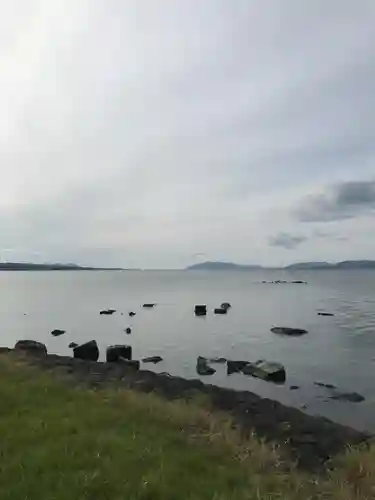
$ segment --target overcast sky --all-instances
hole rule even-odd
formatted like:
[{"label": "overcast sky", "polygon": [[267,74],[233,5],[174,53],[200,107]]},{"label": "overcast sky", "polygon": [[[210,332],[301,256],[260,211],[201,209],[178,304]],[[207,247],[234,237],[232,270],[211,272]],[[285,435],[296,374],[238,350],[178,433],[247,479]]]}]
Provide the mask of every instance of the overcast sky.
[{"label": "overcast sky", "polygon": [[201,0],[14,0],[2,3],[0,19],[0,260],[13,260],[77,262],[81,264],[173,268],[204,260],[219,260],[276,265],[305,260],[375,259],[375,0]]}]

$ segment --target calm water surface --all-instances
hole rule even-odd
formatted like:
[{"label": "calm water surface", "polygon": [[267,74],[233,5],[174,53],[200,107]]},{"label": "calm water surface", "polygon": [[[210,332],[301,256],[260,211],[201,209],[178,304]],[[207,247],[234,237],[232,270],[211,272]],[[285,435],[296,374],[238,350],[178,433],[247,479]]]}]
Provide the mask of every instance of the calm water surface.
[{"label": "calm water surface", "polygon": [[[70,355],[69,343],[96,339],[101,349],[101,360],[105,357],[105,346],[117,343],[132,344],[134,359],[152,355],[161,355],[165,360],[157,366],[145,365],[150,369],[190,378],[199,378],[195,369],[197,355],[254,361],[264,359],[283,363],[287,371],[286,385],[279,386],[239,374],[226,375],[225,366],[215,365],[216,375],[201,378],[206,382],[237,389],[249,390],[297,407],[307,406],[306,412],[323,415],[354,427],[375,431],[375,271],[322,271],[286,273],[280,272],[235,272],[131,271],[127,272],[0,272],[0,312],[2,345],[12,347],[17,340],[27,338],[44,342],[51,353]],[[367,399],[358,404],[328,400],[329,390],[314,386],[314,381],[336,384],[343,391],[358,391]],[[272,325],[300,327],[308,330],[309,334],[299,338],[280,337],[270,332]],[[226,316],[214,316],[210,310],[227,300],[234,306]],[[302,279],[308,281],[307,285],[279,284],[261,284],[261,280]],[[196,318],[193,313],[194,303],[207,303],[209,313],[206,318]],[[112,316],[100,316],[99,311],[104,308],[115,308],[118,312]],[[54,338],[49,333],[56,328],[68,330],[64,336]],[[155,309],[147,310],[140,308],[144,302],[157,302]],[[320,310],[333,312],[335,317],[321,317],[316,314]],[[123,329],[132,326],[133,333],[127,336]],[[289,385],[300,385],[300,390],[290,391]],[[138,314],[132,319],[127,315],[132,309]]]}]

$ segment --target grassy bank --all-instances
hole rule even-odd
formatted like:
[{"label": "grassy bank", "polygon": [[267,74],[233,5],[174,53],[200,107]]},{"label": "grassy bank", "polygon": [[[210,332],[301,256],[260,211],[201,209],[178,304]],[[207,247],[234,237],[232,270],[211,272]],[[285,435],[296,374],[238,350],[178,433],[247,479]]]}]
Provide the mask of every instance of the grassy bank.
[{"label": "grassy bank", "polygon": [[330,474],[318,476],[297,471],[284,455],[270,446],[253,439],[243,442],[228,417],[212,413],[203,402],[167,402],[155,396],[114,389],[95,391],[83,388],[70,387],[69,381],[43,373],[13,355],[2,355],[0,359],[0,500],[77,500],[84,499],[101,500],[140,499],[144,500],[209,499],[292,499],[329,498],[340,500],[375,498],[375,451],[353,451],[345,457],[336,460],[335,468]]}]

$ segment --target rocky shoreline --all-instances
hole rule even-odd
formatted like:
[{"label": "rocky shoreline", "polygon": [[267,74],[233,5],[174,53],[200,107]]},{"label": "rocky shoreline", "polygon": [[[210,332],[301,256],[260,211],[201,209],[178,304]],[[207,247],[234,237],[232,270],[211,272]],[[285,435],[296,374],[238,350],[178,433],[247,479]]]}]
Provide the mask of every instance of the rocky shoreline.
[{"label": "rocky shoreline", "polygon": [[[189,399],[199,394],[208,397],[214,409],[229,413],[245,435],[254,432],[260,437],[276,443],[285,448],[299,467],[310,469],[318,469],[332,457],[350,445],[355,445],[368,441],[369,435],[333,422],[323,417],[310,416],[295,408],[288,407],[276,401],[261,397],[248,391],[238,391],[205,384],[199,380],[188,380],[166,374],[160,374],[145,370],[135,370],[123,363],[97,362],[50,354],[36,355],[25,354],[29,361],[42,369],[58,371],[68,375],[70,380],[79,384],[83,383],[95,388],[101,388],[108,384],[115,383],[123,387],[145,392],[155,392],[168,400],[179,399]],[[7,355],[16,351],[1,347],[0,354]]]}]

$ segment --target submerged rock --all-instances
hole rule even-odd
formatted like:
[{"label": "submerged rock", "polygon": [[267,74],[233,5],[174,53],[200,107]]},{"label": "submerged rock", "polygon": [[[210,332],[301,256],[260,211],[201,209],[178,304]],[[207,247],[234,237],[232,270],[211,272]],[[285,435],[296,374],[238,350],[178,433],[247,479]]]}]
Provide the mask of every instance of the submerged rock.
[{"label": "submerged rock", "polygon": [[57,336],[63,335],[63,334],[67,332],[64,330],[56,329],[51,332],[51,335],[56,337]]},{"label": "submerged rock", "polygon": [[219,307],[221,308],[215,308],[214,310],[214,314],[218,314],[220,315],[227,314],[227,308],[223,308]]},{"label": "submerged rock", "polygon": [[210,358],[209,357],[208,362],[213,363],[221,363],[223,364],[227,362],[227,359],[223,357],[213,357],[215,358]]},{"label": "submerged rock", "polygon": [[74,342],[72,342],[67,346],[70,348],[74,348],[78,346],[78,344]]},{"label": "submerged rock", "polygon": [[127,334],[131,334],[132,330],[130,327],[127,327],[125,330],[125,331]]},{"label": "submerged rock", "polygon": [[230,303],[228,302],[223,302],[220,307],[223,309],[227,309],[227,310],[231,308],[232,307]]},{"label": "submerged rock", "polygon": [[154,303],[146,303],[141,307],[146,308],[154,308],[156,304]]},{"label": "submerged rock", "polygon": [[120,360],[120,358],[126,359],[127,360],[131,360],[132,358],[132,347],[127,345],[112,345],[107,348],[106,353],[106,361],[109,362],[116,362]]},{"label": "submerged rock", "polygon": [[227,363],[227,374],[229,375],[234,373],[241,372],[244,367],[250,362],[246,361],[234,361],[228,360]]},{"label": "submerged rock", "polygon": [[16,350],[20,350],[25,351],[29,353],[40,355],[47,355],[47,349],[45,344],[32,340],[19,340],[15,345],[14,349]]},{"label": "submerged rock", "polygon": [[162,357],[158,356],[151,356],[149,357],[143,358],[142,361],[144,363],[158,363],[162,361],[163,359]]},{"label": "submerged rock", "polygon": [[207,306],[205,305],[195,305],[194,310],[196,316],[205,316],[207,313]]},{"label": "submerged rock", "polygon": [[325,312],[318,312],[317,315],[320,316],[334,316],[334,314],[333,313]]},{"label": "submerged rock", "polygon": [[288,388],[293,391],[294,390],[296,390],[300,389],[300,386],[296,385],[292,385]]},{"label": "submerged rock", "polygon": [[241,371],[245,374],[249,375],[268,381],[278,382],[283,383],[286,379],[286,374],[284,366],[282,364],[275,362],[269,362],[264,360],[260,360],[254,363],[249,363],[244,366]]},{"label": "submerged rock", "polygon": [[99,349],[96,341],[95,340],[91,340],[91,341],[85,343],[77,346],[73,348],[73,352],[74,358],[82,359],[86,360],[97,361],[99,357]]},{"label": "submerged rock", "polygon": [[330,399],[344,401],[355,403],[359,403],[364,401],[365,397],[360,394],[356,392],[352,392],[346,393],[336,391],[338,392],[333,392],[335,393],[330,396]]},{"label": "submerged rock", "polygon": [[329,389],[336,389],[336,386],[332,384],[328,384],[320,382],[314,382],[314,385],[321,387],[323,387]]},{"label": "submerged rock", "polygon": [[202,376],[206,375],[210,375],[215,374],[216,370],[208,365],[207,359],[203,357],[198,357],[197,360],[196,370],[198,374]]},{"label": "submerged rock", "polygon": [[111,315],[117,311],[113,309],[106,309],[108,310],[104,310],[100,311],[100,315]]},{"label": "submerged rock", "polygon": [[298,336],[309,333],[306,331],[308,330],[298,328],[284,327],[271,327],[271,332],[278,334],[286,335],[291,336]]}]

